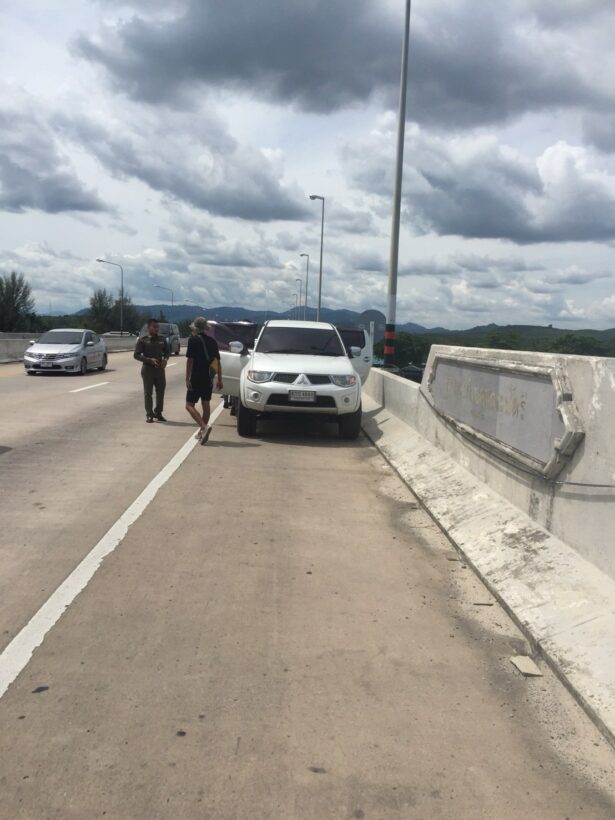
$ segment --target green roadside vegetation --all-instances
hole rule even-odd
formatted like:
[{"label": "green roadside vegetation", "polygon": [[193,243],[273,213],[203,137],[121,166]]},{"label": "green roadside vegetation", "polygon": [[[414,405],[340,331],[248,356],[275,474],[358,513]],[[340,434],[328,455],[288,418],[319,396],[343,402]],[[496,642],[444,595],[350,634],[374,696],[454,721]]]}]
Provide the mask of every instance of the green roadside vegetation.
[{"label": "green roadside vegetation", "polygon": [[[415,334],[402,332],[397,334],[396,343],[395,363],[401,367],[410,363],[421,365],[426,362],[431,345],[436,344],[509,350],[520,350],[582,355],[615,357],[615,329],[601,331],[589,330],[572,331],[550,327],[515,325],[502,327],[494,325],[467,330],[438,333]],[[375,353],[379,356],[383,355],[383,341],[375,344]]]}]

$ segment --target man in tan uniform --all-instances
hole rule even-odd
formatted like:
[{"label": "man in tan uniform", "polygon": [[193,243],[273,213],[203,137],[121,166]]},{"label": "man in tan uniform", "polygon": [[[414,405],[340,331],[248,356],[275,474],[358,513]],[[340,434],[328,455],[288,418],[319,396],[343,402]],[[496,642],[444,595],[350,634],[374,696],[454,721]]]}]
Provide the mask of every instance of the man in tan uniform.
[{"label": "man in tan uniform", "polygon": [[[162,414],[166,384],[166,377],[165,370],[170,353],[168,344],[166,339],[159,335],[159,322],[155,319],[149,319],[148,324],[148,335],[139,339],[135,347],[134,358],[142,363],[141,375],[143,380],[146,417],[146,423],[152,423],[156,419],[162,422],[167,421]],[[153,408],[153,393],[154,387],[156,392],[156,406]]]}]

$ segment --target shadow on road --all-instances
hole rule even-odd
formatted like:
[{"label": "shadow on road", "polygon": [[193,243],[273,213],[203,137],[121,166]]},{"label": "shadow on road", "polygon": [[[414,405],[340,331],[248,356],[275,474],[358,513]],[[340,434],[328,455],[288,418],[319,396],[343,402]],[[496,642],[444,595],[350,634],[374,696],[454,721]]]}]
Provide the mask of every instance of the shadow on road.
[{"label": "shadow on road", "polygon": [[258,422],[256,438],[271,444],[282,444],[286,446],[295,446],[341,448],[363,446],[367,443],[361,437],[356,441],[340,440],[337,423],[315,417],[294,415],[290,416],[277,415],[271,419],[263,419]]},{"label": "shadow on road", "polygon": [[212,439],[210,438],[205,447],[208,448],[214,447],[227,448],[244,448],[261,447],[261,444],[257,442],[242,441],[224,441]]},{"label": "shadow on road", "polygon": [[96,376],[101,377],[116,372],[115,368],[107,367],[105,371],[93,370],[87,371],[87,373],[82,376],[78,373],[54,371],[51,370],[47,371],[39,371],[33,374],[34,376],[41,377],[48,377],[74,379],[76,380],[94,377]]},{"label": "shadow on road", "polygon": [[169,427],[192,427],[196,434],[198,427],[192,422],[184,421],[175,421],[167,419],[167,422],[157,422]]}]

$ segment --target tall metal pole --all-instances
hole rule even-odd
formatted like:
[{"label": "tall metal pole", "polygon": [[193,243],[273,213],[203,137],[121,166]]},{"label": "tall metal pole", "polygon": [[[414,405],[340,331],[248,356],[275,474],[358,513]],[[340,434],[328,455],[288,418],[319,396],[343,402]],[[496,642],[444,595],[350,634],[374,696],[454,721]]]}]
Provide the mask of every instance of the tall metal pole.
[{"label": "tall metal pole", "polygon": [[384,356],[384,367],[394,365],[398,265],[401,203],[402,190],[406,111],[408,62],[411,8],[411,0],[406,0],[405,24],[403,42],[400,89],[396,171],[393,207],[390,252],[389,261],[387,291],[387,311],[385,331]]},{"label": "tall metal pole", "polygon": [[317,311],[316,321],[321,321],[320,320],[322,289],[323,259],[324,228],[325,201],[325,197],[318,195],[310,195],[310,200],[322,200],[321,232],[320,255],[319,284]]},{"label": "tall metal pole", "polygon": [[123,323],[124,301],[124,273],[123,268],[121,264],[112,262],[101,258],[96,259],[97,262],[119,267],[121,272],[120,304],[120,335],[123,335]]},{"label": "tall metal pole", "polygon": [[296,283],[297,281],[300,285],[299,298],[297,315],[297,319],[300,320],[301,318],[301,309],[303,298],[303,282],[300,278],[296,278]]},{"label": "tall metal pole", "polygon": [[304,321],[308,320],[307,319],[308,307],[308,296],[309,274],[309,263],[310,257],[308,253],[303,253],[299,255],[302,257],[306,257],[306,276],[305,293],[304,316]]}]

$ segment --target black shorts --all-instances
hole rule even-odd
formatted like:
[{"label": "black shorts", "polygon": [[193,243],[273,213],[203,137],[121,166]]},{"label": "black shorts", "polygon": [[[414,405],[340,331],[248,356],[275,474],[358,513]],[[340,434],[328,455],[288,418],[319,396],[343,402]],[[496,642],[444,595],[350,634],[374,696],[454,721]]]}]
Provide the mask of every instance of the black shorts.
[{"label": "black shorts", "polygon": [[196,404],[199,400],[210,401],[211,399],[213,387],[213,383],[211,380],[206,382],[192,382],[190,389],[187,390],[186,397],[186,403],[191,404]]}]

